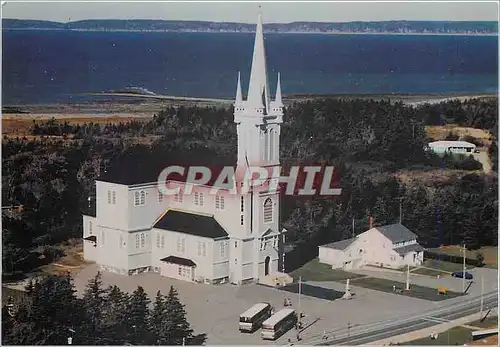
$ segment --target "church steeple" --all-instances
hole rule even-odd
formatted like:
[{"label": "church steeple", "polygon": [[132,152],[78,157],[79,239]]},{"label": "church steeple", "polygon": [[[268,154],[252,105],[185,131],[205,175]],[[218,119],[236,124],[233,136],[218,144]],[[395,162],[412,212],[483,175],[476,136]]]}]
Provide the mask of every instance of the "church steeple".
[{"label": "church steeple", "polygon": [[238,72],[237,90],[236,94],[235,105],[237,107],[241,107],[243,103],[241,88],[241,85],[240,72]]},{"label": "church steeple", "polygon": [[270,101],[266,59],[263,32],[262,17],[259,12],[255,38],[254,48],[248,93],[247,104],[249,108],[264,108],[264,115],[269,112]]}]

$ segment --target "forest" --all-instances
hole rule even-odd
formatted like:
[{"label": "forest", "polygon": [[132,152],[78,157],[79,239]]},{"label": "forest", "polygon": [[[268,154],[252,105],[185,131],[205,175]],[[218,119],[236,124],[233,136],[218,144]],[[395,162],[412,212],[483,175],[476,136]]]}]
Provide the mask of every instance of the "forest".
[{"label": "forest", "polygon": [[[371,215],[378,225],[399,222],[401,205],[402,223],[419,236],[419,242],[428,247],[465,242],[470,249],[497,244],[498,209],[497,154],[497,124],[498,104],[496,99],[475,99],[465,102],[451,101],[414,107],[388,101],[325,98],[320,100],[298,103],[286,108],[281,135],[281,165],[285,167],[310,163],[334,165],[338,171],[343,194],[336,200],[306,200],[283,196],[281,224],[289,230],[288,243],[314,249],[317,244],[340,240],[365,231]],[[22,208],[3,212],[3,277],[27,272],[39,266],[39,252],[50,253],[51,247],[70,238],[80,238],[82,231],[82,215],[94,207],[95,179],[105,172],[121,171],[133,174],[139,170],[159,171],[168,164],[233,165],[236,160],[236,131],[231,108],[170,107],[156,114],[151,120],[102,125],[94,124],[73,125],[53,119],[42,123],[34,123],[31,131],[38,139],[4,138],[2,144],[2,192],[3,206],[22,204]],[[480,170],[481,164],[470,158],[438,157],[424,149],[429,140],[424,126],[452,124],[488,130],[492,135],[491,155],[495,173],[487,175]]]},{"label": "forest", "polygon": [[[377,21],[365,22],[361,21],[345,22],[303,22],[281,23],[267,23],[264,29],[268,32],[284,33],[291,32],[353,32],[357,33],[368,32],[385,32],[398,33],[402,32],[421,33],[481,33],[486,34],[497,33],[497,22],[493,21],[411,21],[397,20],[395,21]],[[196,21],[162,20],[84,20],[65,23],[35,20],[3,19],[3,29],[37,29],[80,30],[94,30],[105,31],[109,30],[132,31],[213,32],[254,32],[256,25],[244,23]]]},{"label": "forest", "polygon": [[26,294],[23,300],[13,300],[2,307],[2,341],[4,345],[64,345],[68,344],[85,345],[201,345],[206,339],[206,334],[194,334],[187,320],[184,306],[179,300],[177,292],[172,286],[166,296],[159,291],[152,301],[140,286],[132,293],[128,294],[115,286],[104,288],[99,272],[88,284],[81,298],[76,296],[71,276],[51,276],[31,282],[26,289]]}]

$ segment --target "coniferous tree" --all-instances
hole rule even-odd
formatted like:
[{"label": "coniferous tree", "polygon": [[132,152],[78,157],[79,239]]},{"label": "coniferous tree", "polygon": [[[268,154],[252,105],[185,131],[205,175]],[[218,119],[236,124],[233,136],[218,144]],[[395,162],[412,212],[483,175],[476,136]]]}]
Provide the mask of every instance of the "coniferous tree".
[{"label": "coniferous tree", "polygon": [[150,341],[149,318],[150,313],[149,308],[150,300],[142,287],[140,285],[132,294],[128,300],[127,311],[127,334],[128,342],[135,344],[143,344],[143,341]]},{"label": "coniferous tree", "polygon": [[166,309],[165,297],[158,290],[150,318],[151,339],[152,339],[151,343],[157,345],[163,345],[168,344],[168,336],[164,334],[167,332],[164,326],[165,319],[169,314]]},{"label": "coniferous tree", "polygon": [[10,331],[7,335],[12,344],[49,344],[54,345],[63,344],[67,344],[67,338],[73,335],[69,329],[77,329],[82,316],[81,304],[76,297],[72,281],[69,276],[49,276],[33,283],[29,285],[26,297],[22,300],[18,308]]},{"label": "coniferous tree", "polygon": [[106,292],[102,287],[101,275],[99,271],[95,277],[90,280],[87,285],[82,300],[83,307],[85,311],[84,322],[82,329],[82,335],[85,334],[85,339],[87,344],[99,345],[105,342],[102,329],[103,329],[103,315],[105,306],[104,306],[106,298]]},{"label": "coniferous tree", "polygon": [[102,344],[115,345],[121,345],[127,341],[128,327],[127,329],[128,309],[129,295],[116,286],[112,286],[107,291],[107,295],[105,299],[104,309],[102,314],[103,318],[103,324],[102,328],[103,334],[103,339],[107,342]]},{"label": "coniferous tree", "polygon": [[190,327],[190,325],[187,321],[184,306],[179,300],[177,292],[172,285],[165,301],[165,309],[168,315],[164,323],[164,330],[163,334],[168,337],[167,344],[172,345],[182,345],[183,343],[187,345],[201,345],[206,339],[206,334],[193,335],[193,331]]}]

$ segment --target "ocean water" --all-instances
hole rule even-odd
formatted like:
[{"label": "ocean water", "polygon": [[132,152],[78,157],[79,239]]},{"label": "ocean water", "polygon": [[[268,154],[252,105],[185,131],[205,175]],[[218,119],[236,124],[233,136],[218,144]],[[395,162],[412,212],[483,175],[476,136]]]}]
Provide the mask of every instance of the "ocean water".
[{"label": "ocean water", "polygon": [[[253,48],[253,34],[225,33],[135,33],[56,31],[3,31],[2,101],[3,105],[24,104],[42,104],[85,100],[80,94],[138,87],[145,88],[155,93],[178,96],[233,98],[236,90],[237,72],[241,70],[243,93],[247,89]],[[498,36],[364,35],[278,34],[266,34],[266,39],[270,88],[275,88],[277,71],[281,73],[283,93],[360,94],[382,94],[469,93],[498,92]]]}]

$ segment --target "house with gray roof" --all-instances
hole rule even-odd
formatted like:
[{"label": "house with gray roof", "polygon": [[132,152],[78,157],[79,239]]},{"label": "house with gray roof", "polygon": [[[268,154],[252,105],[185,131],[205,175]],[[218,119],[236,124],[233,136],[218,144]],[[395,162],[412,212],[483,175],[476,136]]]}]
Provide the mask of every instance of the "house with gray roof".
[{"label": "house with gray roof", "polygon": [[398,223],[389,225],[373,227],[355,237],[319,246],[319,262],[330,265],[335,269],[344,269],[346,270],[360,268],[366,265],[377,266],[391,268],[398,268],[406,266],[419,266],[423,261],[423,253],[424,249],[417,241],[418,236],[403,225]]}]

